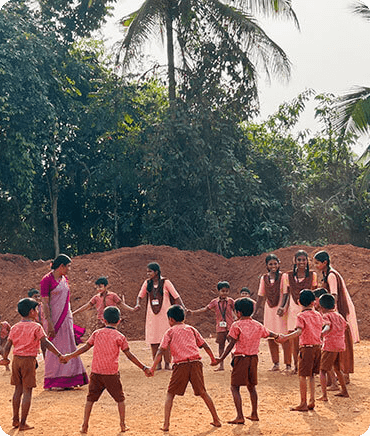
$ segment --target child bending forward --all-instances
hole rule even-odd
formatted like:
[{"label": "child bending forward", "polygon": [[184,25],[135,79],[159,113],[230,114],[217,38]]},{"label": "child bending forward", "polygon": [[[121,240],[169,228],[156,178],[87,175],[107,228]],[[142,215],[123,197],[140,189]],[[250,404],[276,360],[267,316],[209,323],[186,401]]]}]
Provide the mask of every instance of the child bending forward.
[{"label": "child bending forward", "polygon": [[232,364],[233,368],[231,376],[231,390],[233,397],[237,415],[235,419],[227,422],[230,424],[244,424],[244,417],[242,407],[242,401],[240,393],[240,386],[246,386],[250,394],[252,409],[251,415],[246,418],[255,421],[259,420],[257,411],[258,403],[257,391],[256,393],[258,357],[260,339],[271,337],[276,339],[279,335],[268,330],[261,324],[251,318],[254,308],[254,301],[249,298],[240,298],[235,301],[235,310],[238,320],[233,323],[229,332],[229,343],[223,354],[217,359],[215,364],[224,360],[235,345],[235,349]]},{"label": "child bending forward", "polygon": [[203,348],[211,358],[211,362],[215,364],[216,362],[213,352],[197,330],[193,327],[184,323],[185,315],[183,307],[179,305],[173,305],[167,310],[167,315],[170,327],[165,333],[163,337],[153,363],[151,370],[153,374],[166,350],[169,348],[174,362],[172,373],[168,388],[165,404],[164,423],[161,429],[164,431],[169,431],[171,411],[175,395],[184,395],[189,380],[196,396],[200,396],[203,399],[211,414],[214,421],[210,424],[216,427],[221,427],[221,423],[218,416],[213,402],[205,388],[201,358],[199,352],[199,348]]},{"label": "child bending forward", "polygon": [[84,419],[80,432],[87,433],[89,419],[94,402],[98,401],[105,388],[117,403],[119,412],[121,432],[125,432],[128,428],[125,424],[125,410],[124,395],[118,369],[119,367],[119,359],[120,349],[124,352],[128,359],[145,372],[146,376],[151,376],[150,369],[143,364],[130,352],[128,343],[126,337],[117,330],[121,315],[118,307],[108,306],[103,312],[105,327],[94,331],[85,344],[73,353],[62,356],[63,363],[67,363],[71,359],[87,351],[94,346],[89,385],[89,390],[85,406]]}]

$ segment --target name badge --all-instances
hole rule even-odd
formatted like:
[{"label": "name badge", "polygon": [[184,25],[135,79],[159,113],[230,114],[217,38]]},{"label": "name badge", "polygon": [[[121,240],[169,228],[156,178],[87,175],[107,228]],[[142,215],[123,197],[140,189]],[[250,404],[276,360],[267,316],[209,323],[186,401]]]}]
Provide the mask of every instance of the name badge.
[{"label": "name badge", "polygon": [[159,300],[157,299],[153,299],[151,302],[152,305],[155,306],[159,305]]},{"label": "name badge", "polygon": [[220,321],[219,326],[225,328],[227,327],[227,325],[226,321]]}]

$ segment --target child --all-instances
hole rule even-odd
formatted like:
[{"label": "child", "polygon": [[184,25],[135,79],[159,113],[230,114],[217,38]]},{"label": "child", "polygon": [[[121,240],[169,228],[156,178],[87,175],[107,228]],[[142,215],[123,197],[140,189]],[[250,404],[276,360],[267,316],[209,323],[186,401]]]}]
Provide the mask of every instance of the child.
[{"label": "child", "polygon": [[223,354],[217,359],[215,364],[223,361],[235,345],[235,352],[232,364],[233,368],[231,376],[231,389],[237,414],[236,419],[227,422],[230,424],[244,424],[244,417],[242,407],[242,401],[240,393],[240,386],[246,386],[250,394],[252,409],[251,415],[246,418],[253,421],[259,421],[257,410],[258,404],[258,398],[256,389],[257,381],[257,375],[258,355],[260,339],[270,337],[276,339],[279,335],[270,331],[257,321],[252,319],[251,316],[254,310],[254,301],[249,298],[241,298],[235,301],[235,310],[238,320],[233,323],[230,329],[229,336],[229,343]]},{"label": "child", "polygon": [[318,288],[314,290],[313,291],[315,298],[314,308],[321,313],[322,311],[322,309],[319,302],[320,297],[325,294],[328,294],[328,291],[324,288]]},{"label": "child", "polygon": [[[1,321],[0,324],[0,355],[3,355],[4,353],[4,348],[7,341],[8,336],[11,328],[10,324],[6,321]],[[9,364],[7,364],[6,363],[5,368],[6,371],[10,371],[9,366]],[[0,318],[1,320],[1,316]]]},{"label": "child", "polygon": [[349,397],[346,387],[344,376],[340,368],[340,360],[341,352],[345,350],[345,331],[347,327],[347,323],[340,313],[334,311],[335,305],[335,298],[329,294],[325,294],[320,297],[319,302],[322,309],[323,317],[327,324],[323,330],[323,343],[320,368],[320,381],[322,392],[322,396],[317,400],[328,401],[327,394],[327,386],[326,377],[333,367],[342,390],[334,396],[345,397]]},{"label": "child", "polygon": [[95,284],[96,284],[98,293],[90,299],[90,301],[73,312],[72,315],[75,315],[86,310],[90,309],[95,306],[97,312],[97,316],[99,323],[99,327],[104,327],[105,323],[103,313],[105,308],[109,306],[113,306],[128,310],[132,312],[135,310],[126,304],[123,298],[121,299],[116,293],[108,291],[108,279],[105,277],[101,277],[96,280]]},{"label": "child", "polygon": [[164,422],[163,426],[160,430],[169,431],[171,411],[175,395],[184,395],[189,380],[192,385],[195,395],[202,398],[211,413],[213,420],[211,424],[216,427],[221,427],[221,423],[217,414],[213,401],[205,389],[201,358],[198,348],[203,348],[210,357],[212,363],[216,362],[213,352],[197,330],[193,327],[184,323],[185,316],[185,312],[182,306],[178,305],[173,305],[168,309],[167,314],[170,327],[165,333],[163,337],[153,363],[151,370],[153,375],[156,368],[168,347],[170,349],[174,364],[173,370],[169,384],[165,405]]},{"label": "child", "polygon": [[[318,374],[320,367],[321,345],[321,334],[324,323],[322,315],[318,312],[314,310],[315,296],[311,290],[301,290],[299,297],[299,302],[302,307],[302,311],[297,316],[296,327],[294,332],[286,335],[280,335],[278,342],[283,342],[295,337],[299,336],[299,349],[298,372],[300,383],[300,393],[301,401],[299,405],[290,409],[292,411],[303,411],[313,410],[315,406],[315,389],[314,374]],[[307,377],[309,381],[310,393],[310,399],[307,404]]]},{"label": "child", "polygon": [[[15,386],[15,391],[13,397],[13,427],[22,431],[34,428],[27,424],[26,421],[31,404],[32,392],[33,387],[36,387],[36,357],[40,346],[40,342],[44,344],[47,349],[60,358],[61,354],[47,338],[43,327],[37,322],[38,316],[38,303],[34,300],[30,298],[23,298],[18,303],[18,313],[22,316],[22,320],[12,327],[4,350],[3,359],[0,364],[5,364],[9,363],[8,356],[12,346],[14,346],[13,353],[11,384]],[[19,419],[19,412],[21,404],[21,419]]]},{"label": "child", "polygon": [[243,297],[250,298],[251,296],[251,292],[247,287],[243,287],[240,291],[240,298],[245,298]]},{"label": "child", "polygon": [[120,321],[120,312],[117,307],[107,306],[103,312],[105,327],[94,331],[85,344],[72,353],[64,355],[61,359],[63,363],[67,363],[71,359],[87,351],[94,346],[89,387],[84,413],[84,420],[80,432],[87,433],[89,420],[93,405],[99,398],[105,388],[118,404],[121,432],[125,432],[128,428],[125,424],[125,410],[124,395],[120,379],[119,368],[119,353],[121,349],[124,352],[128,359],[145,372],[146,376],[152,376],[149,368],[139,361],[135,355],[130,352],[128,343],[126,338],[121,332],[117,331],[117,327]]},{"label": "child", "polygon": [[[217,286],[219,297],[214,299],[205,307],[195,310],[189,310],[190,315],[191,314],[203,313],[209,310],[213,311],[216,319],[216,342],[219,346],[219,356],[223,353],[229,329],[234,319],[233,315],[234,305],[234,300],[228,296],[230,287],[229,283],[226,281],[220,281]],[[216,371],[223,371],[224,369],[223,361]]]}]

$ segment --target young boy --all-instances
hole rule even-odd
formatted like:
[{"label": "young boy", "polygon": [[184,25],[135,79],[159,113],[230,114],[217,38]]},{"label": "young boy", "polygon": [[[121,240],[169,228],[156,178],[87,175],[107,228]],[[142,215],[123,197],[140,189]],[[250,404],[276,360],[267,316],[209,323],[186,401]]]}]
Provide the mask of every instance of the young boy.
[{"label": "young boy", "polygon": [[[229,283],[226,281],[220,281],[217,286],[219,297],[214,299],[205,307],[195,310],[189,310],[190,314],[204,313],[210,310],[215,313],[216,325],[216,342],[219,346],[219,356],[223,353],[229,330],[234,319],[233,315],[234,305],[234,300],[228,296],[230,287]],[[222,361],[217,371],[224,371],[224,364]]]},{"label": "young boy", "polygon": [[[314,375],[319,373],[320,368],[321,346],[321,335],[324,322],[322,315],[317,311],[314,310],[315,296],[311,290],[301,290],[299,297],[299,302],[302,307],[302,311],[297,316],[296,327],[293,333],[279,336],[278,342],[283,342],[292,338],[299,336],[299,350],[298,371],[300,386],[300,393],[301,401],[299,405],[290,409],[292,411],[299,411],[303,412],[314,409],[315,405],[315,386]],[[308,378],[310,390],[310,399],[307,404],[307,378]]]},{"label": "young boy", "polygon": [[[6,321],[1,321],[0,324],[0,355],[3,355],[4,351],[5,344],[6,344],[11,327],[9,323]],[[5,370],[8,371],[10,371],[9,367],[9,363],[5,365]],[[1,320],[1,315],[0,318]]]},{"label": "young boy", "polygon": [[212,363],[216,362],[212,351],[198,331],[193,327],[184,323],[185,316],[185,312],[182,306],[178,305],[173,305],[168,309],[167,314],[170,327],[165,333],[163,337],[153,363],[151,370],[153,375],[156,368],[165,352],[169,348],[174,362],[172,375],[169,383],[165,405],[164,422],[163,426],[160,430],[169,431],[171,411],[175,395],[184,395],[189,380],[192,385],[195,395],[202,398],[211,413],[213,420],[211,424],[216,427],[221,427],[221,423],[217,414],[214,404],[205,387],[201,359],[199,352],[199,348],[203,348],[210,357]]},{"label": "young boy", "polygon": [[242,289],[241,287],[240,294],[240,298],[250,298],[251,296],[251,292],[247,287],[243,287]]},{"label": "young boy", "polygon": [[[13,397],[13,427],[17,428],[21,431],[32,429],[33,427],[27,424],[26,421],[30,408],[32,395],[32,390],[36,385],[36,358],[40,346],[40,342],[44,344],[47,349],[60,358],[61,354],[47,338],[46,334],[41,325],[37,322],[38,316],[38,303],[34,300],[30,298],[23,298],[18,303],[18,312],[22,317],[22,321],[18,322],[11,328],[4,351],[3,358],[0,362],[0,364],[9,364],[8,356],[12,346],[14,346],[13,353],[11,384],[15,386],[15,391]],[[19,420],[19,413],[21,405],[21,417]]]},{"label": "young boy", "polygon": [[91,368],[91,374],[89,384],[89,390],[85,406],[84,415],[84,420],[80,432],[87,433],[89,420],[93,405],[100,397],[103,392],[106,388],[108,392],[117,403],[119,412],[121,432],[125,432],[128,428],[125,424],[125,410],[124,395],[120,379],[119,368],[119,356],[121,349],[128,359],[141,369],[148,376],[152,375],[148,367],[139,361],[135,355],[130,352],[129,346],[126,337],[116,329],[120,321],[120,312],[117,307],[109,306],[104,309],[103,315],[105,327],[101,329],[95,330],[85,344],[72,353],[64,355],[61,359],[63,363],[67,363],[71,359],[84,353],[94,346]]},{"label": "young boy", "polygon": [[327,324],[322,331],[323,340],[323,344],[321,356],[320,373],[320,381],[322,392],[322,396],[317,400],[324,401],[328,401],[327,394],[327,374],[331,371],[333,366],[342,390],[334,396],[345,397],[349,397],[343,373],[340,368],[340,360],[341,352],[345,350],[345,331],[347,327],[347,323],[343,316],[335,311],[335,298],[330,294],[325,294],[320,297],[319,301],[322,311],[324,320]]},{"label": "young boy", "polygon": [[108,279],[105,277],[100,277],[95,282],[97,289],[98,293],[90,299],[90,301],[73,312],[73,316],[79,313],[95,307],[97,311],[97,316],[99,323],[99,327],[103,327],[105,326],[103,313],[105,308],[109,306],[119,307],[124,310],[134,311],[134,309],[126,304],[116,293],[108,291]]},{"label": "young boy", "polygon": [[271,337],[276,339],[279,335],[270,331],[257,321],[253,320],[251,316],[254,310],[254,301],[249,298],[240,298],[235,301],[235,310],[238,320],[233,323],[230,329],[229,336],[229,343],[223,354],[217,359],[215,364],[222,362],[231,351],[235,345],[234,357],[232,363],[233,368],[231,376],[231,390],[236,410],[237,415],[235,419],[227,422],[230,424],[244,424],[244,417],[242,407],[242,400],[240,392],[240,386],[247,386],[250,396],[252,410],[251,415],[246,418],[253,421],[259,421],[257,410],[258,406],[258,398],[256,389],[257,379],[258,354],[259,350],[260,339]]}]

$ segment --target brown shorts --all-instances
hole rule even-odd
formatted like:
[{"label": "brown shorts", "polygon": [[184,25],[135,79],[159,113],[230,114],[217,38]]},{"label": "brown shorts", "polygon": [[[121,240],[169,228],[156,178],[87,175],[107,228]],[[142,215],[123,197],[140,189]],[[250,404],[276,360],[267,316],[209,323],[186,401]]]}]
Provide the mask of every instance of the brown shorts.
[{"label": "brown shorts", "polygon": [[108,392],[117,403],[123,402],[125,398],[123,391],[119,373],[110,375],[91,373],[89,384],[89,391],[87,396],[87,400],[93,402],[97,402],[104,390],[107,389]]},{"label": "brown shorts", "polygon": [[25,388],[31,388],[36,387],[36,357],[32,356],[18,356],[13,356],[12,364],[11,385],[21,385]]},{"label": "brown shorts", "polygon": [[320,369],[321,347],[320,345],[316,345],[312,346],[300,346],[299,350],[298,369],[298,376],[309,377],[319,373]]},{"label": "brown shorts", "polygon": [[168,393],[175,395],[184,395],[189,380],[191,384],[195,395],[197,396],[201,395],[206,392],[204,381],[203,372],[203,364],[199,361],[194,361],[190,362],[186,362],[173,365],[173,369],[171,377],[168,388]]},{"label": "brown shorts", "polygon": [[340,370],[341,352],[322,351],[321,355],[320,370],[325,371],[329,371],[334,367],[336,370]]},{"label": "brown shorts", "polygon": [[227,338],[228,332],[229,331],[226,331],[222,332],[217,332],[216,335],[216,341],[214,341],[218,344],[225,344]]},{"label": "brown shorts", "polygon": [[231,378],[231,386],[257,386],[257,379],[258,355],[247,355],[245,356],[234,356],[232,363],[233,367]]}]

